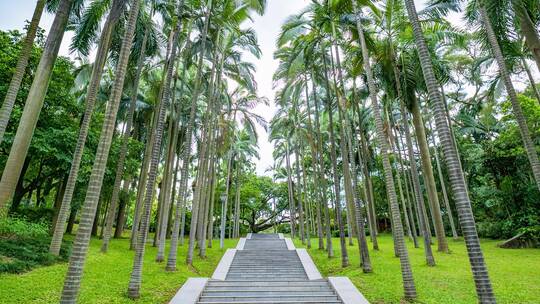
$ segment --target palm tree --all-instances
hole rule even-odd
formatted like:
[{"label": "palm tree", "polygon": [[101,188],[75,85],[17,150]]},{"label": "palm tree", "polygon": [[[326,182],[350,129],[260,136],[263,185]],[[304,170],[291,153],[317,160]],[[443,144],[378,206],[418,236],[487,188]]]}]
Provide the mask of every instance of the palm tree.
[{"label": "palm tree", "polygon": [[145,57],[146,45],[149,33],[149,27],[147,27],[144,36],[137,64],[136,72],[133,85],[133,90],[127,115],[119,154],[112,194],[107,215],[105,230],[101,251],[103,252],[107,252],[108,246],[112,231],[113,222],[120,191],[120,186],[124,173],[124,169],[127,152],[129,138],[131,137],[131,131],[133,122],[133,118],[136,106],[139,84]]},{"label": "palm tree", "polygon": [[131,7],[116,70],[116,76],[115,81],[109,102],[106,110],[105,117],[98,146],[86,196],[82,209],[81,219],[74,243],[69,261],[68,269],[61,298],[61,303],[65,304],[70,303],[76,303],[81,281],[83,268],[86,258],[92,228],[105,172],[106,165],[114,131],[115,123],[122,92],[133,40],[137,18],[139,14],[139,9],[141,4],[141,0],[132,0]]},{"label": "palm tree", "polygon": [[53,67],[57,57],[67,24],[72,6],[74,0],[61,0],[47,38],[41,59],[36,70],[39,71],[35,76],[31,86],[17,130],[0,182],[0,216],[4,215],[6,206],[8,202],[12,197],[23,167],[34,131],[43,105]]},{"label": "palm tree", "polygon": [[171,86],[178,48],[178,42],[180,34],[182,30],[184,4],[183,0],[178,3],[178,12],[175,19],[176,24],[173,28],[173,35],[171,43],[172,48],[166,66],[166,74],[163,86],[163,95],[160,105],[158,118],[155,131],[155,141],[153,142],[152,153],[149,169],[141,220],[141,224],[135,254],[133,267],[128,288],[128,297],[135,299],[140,297],[140,289],[142,282],[142,268],[150,219],[154,188],[160,159],[162,139],[166,116],[166,109],[169,104],[171,95]]},{"label": "palm tree", "polygon": [[444,102],[436,80],[427,44],[423,35],[415,5],[413,0],[405,0],[406,7],[413,30],[414,37],[420,59],[425,81],[427,87],[438,134],[443,148],[446,163],[450,177],[451,184],[460,222],[465,240],[478,296],[481,303],[496,303],[495,298],[481,249],[466,185],[462,169],[459,160],[459,156],[451,138],[451,133],[446,116]]},{"label": "palm tree", "polygon": [[16,98],[22,82],[31,53],[39,24],[46,2],[45,0],[38,0],[31,20],[29,25],[24,43],[20,53],[16,68],[6,94],[4,101],[0,110],[0,143],[2,143],[4,135]]},{"label": "palm tree", "polygon": [[540,161],[534,144],[532,140],[528,126],[520,104],[508,70],[502,50],[500,46],[495,32],[492,26],[484,0],[480,0],[479,7],[480,16],[485,28],[486,34],[494,56],[499,68],[499,74],[502,79],[509,97],[516,120],[518,124],[521,136],[532,170],[538,188],[540,191]]},{"label": "palm tree", "polygon": [[393,233],[397,247],[401,265],[401,269],[405,295],[405,299],[415,299],[417,295],[407,250],[404,240],[403,230],[397,198],[391,164],[390,163],[388,142],[384,133],[382,118],[380,111],[376,88],[370,63],[369,54],[360,20],[361,20],[361,13],[360,9],[356,7],[356,2],[352,2],[357,16],[357,24],[363,60],[364,69],[366,73],[370,98],[374,116],[378,143],[381,150],[386,187],[391,209],[391,215],[393,219]]},{"label": "palm tree", "polygon": [[106,62],[113,31],[125,6],[126,0],[115,0],[112,5],[109,15],[103,27],[97,52],[95,61],[92,70],[92,75],[87,89],[85,109],[80,128],[77,142],[73,157],[72,163],[61,205],[59,210],[58,217],[54,230],[53,236],[49,250],[49,252],[55,255],[59,255],[62,240],[65,229],[65,223],[67,218],[75,188],[86,141],[97,96],[99,89],[104,67]]}]

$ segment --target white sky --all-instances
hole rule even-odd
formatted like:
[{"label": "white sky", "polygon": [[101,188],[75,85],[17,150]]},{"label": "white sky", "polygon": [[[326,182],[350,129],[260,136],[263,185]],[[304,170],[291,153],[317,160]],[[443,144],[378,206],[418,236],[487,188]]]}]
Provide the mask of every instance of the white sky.
[{"label": "white sky", "polygon": [[[267,97],[273,104],[274,97],[274,93],[272,89],[272,76],[277,66],[277,62],[273,58],[273,54],[276,49],[275,43],[282,24],[288,16],[297,13],[311,1],[309,0],[268,0],[266,13],[263,17],[255,16],[253,26],[257,33],[260,45],[263,55],[260,60],[255,60],[257,71],[255,76],[259,86],[259,95]],[[26,20],[30,20],[35,6],[36,0],[18,0],[14,1],[0,0],[0,29],[4,30],[17,29],[22,30]],[[257,163],[257,173],[263,175],[269,175],[264,171],[273,164],[272,151],[273,151],[272,144],[268,142],[268,136],[261,127],[259,130],[259,153],[261,158]],[[275,107],[258,106],[255,111],[270,121],[275,111]],[[66,33],[59,55],[69,56],[69,45],[72,35],[71,33]],[[49,14],[45,14],[42,19],[40,26],[48,31],[54,17]],[[425,0],[414,0],[420,8]]]}]

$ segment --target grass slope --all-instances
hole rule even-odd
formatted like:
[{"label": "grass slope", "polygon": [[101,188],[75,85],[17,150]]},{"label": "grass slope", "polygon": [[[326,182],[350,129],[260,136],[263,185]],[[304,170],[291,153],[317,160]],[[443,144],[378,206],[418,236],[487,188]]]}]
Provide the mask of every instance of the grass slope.
[{"label": "grass slope", "polygon": [[[179,248],[178,271],[174,272],[166,272],[164,263],[159,264],[155,262],[157,248],[147,245],[144,264],[141,298],[135,302],[125,297],[132,267],[134,252],[129,250],[129,239],[112,240],[107,255],[100,252],[101,241],[97,239],[92,239],[83,277],[79,303],[105,303],[109,304],[128,303],[167,303],[174,295],[183,283],[190,277],[210,277],[222,256],[225,250],[219,250],[219,241],[214,242],[214,248],[207,250],[207,259],[194,258],[194,268],[188,268],[184,263],[187,250],[187,244]],[[47,267],[42,267],[21,275],[8,274],[0,275],[0,303],[41,303],[58,303],[67,269],[67,262]],[[226,240],[226,247],[234,247],[238,240]]]},{"label": "grass slope", "polygon": [[[359,267],[359,254],[357,246],[347,246],[351,267],[341,268],[341,252],[338,238],[333,239],[335,258],[328,259],[325,251],[317,250],[318,239],[312,239],[312,248],[309,252],[323,276],[348,276],[371,303],[401,303],[403,293],[399,260],[394,255],[392,239],[390,235],[380,235],[379,240],[380,251],[369,250],[374,273],[364,274]],[[423,303],[453,304],[464,303],[477,303],[472,275],[467,256],[464,241],[449,242],[452,253],[448,254],[436,252],[436,246],[433,247],[437,266],[433,267],[426,266],[422,248],[414,248],[411,241],[407,243],[418,295],[418,302]],[[482,247],[487,263],[498,303],[540,303],[540,249],[503,249],[496,247],[497,241],[487,240],[482,240]],[[300,241],[294,240],[297,246],[302,247]]]}]

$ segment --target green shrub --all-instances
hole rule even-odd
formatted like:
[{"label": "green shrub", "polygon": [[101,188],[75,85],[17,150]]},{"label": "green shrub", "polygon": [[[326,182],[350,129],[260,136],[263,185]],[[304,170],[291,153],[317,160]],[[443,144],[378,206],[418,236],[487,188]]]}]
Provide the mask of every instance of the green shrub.
[{"label": "green shrub", "polygon": [[8,217],[0,219],[0,239],[23,238],[43,238],[48,236],[48,226],[42,222],[34,223],[21,218]]},{"label": "green shrub", "polygon": [[46,224],[42,223],[32,223],[19,218],[6,218],[0,220],[0,273],[22,273],[36,267],[50,265],[62,261],[66,261],[69,255],[71,243],[64,241],[62,245],[60,255],[54,256],[48,252],[51,238],[48,234],[48,228]]}]

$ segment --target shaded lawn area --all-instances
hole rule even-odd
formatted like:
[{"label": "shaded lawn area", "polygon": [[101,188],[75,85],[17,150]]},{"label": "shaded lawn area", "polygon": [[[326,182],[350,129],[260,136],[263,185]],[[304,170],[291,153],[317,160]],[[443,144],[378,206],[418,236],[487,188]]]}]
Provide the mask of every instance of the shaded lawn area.
[{"label": "shaded lawn area", "polygon": [[[189,277],[210,277],[226,249],[219,250],[219,240],[213,242],[214,248],[207,249],[207,258],[203,260],[196,256],[194,260],[194,268],[189,268],[184,264],[187,250],[187,243],[179,247],[178,258],[178,270],[174,272],[168,272],[164,271],[165,263],[156,263],[155,258],[158,250],[150,245],[146,247],[141,294],[141,298],[135,302],[125,297],[133,263],[134,252],[129,250],[129,239],[113,239],[110,244],[108,254],[100,253],[101,240],[97,239],[92,239],[86,264],[78,303],[167,303]],[[56,264],[56,265],[38,268],[25,274],[0,274],[0,303],[58,303],[59,301],[67,268],[67,263]],[[226,240],[226,248],[235,247],[238,240]],[[169,250],[167,245],[166,255]]]},{"label": "shaded lawn area", "polygon": [[[374,273],[364,274],[359,267],[359,254],[357,245],[347,247],[351,266],[341,269],[341,252],[338,238],[333,239],[335,257],[329,260],[325,251],[318,250],[318,239],[312,239],[312,248],[309,252],[315,263],[324,276],[348,276],[371,303],[401,303],[403,292],[399,259],[394,257],[392,236],[385,234],[379,237],[380,252],[370,250],[370,256]],[[437,266],[433,267],[426,266],[424,256],[423,248],[414,248],[412,241],[407,241],[414,276],[418,295],[418,303],[446,303],[450,304],[465,303],[477,303],[473,281],[465,246],[464,241],[453,241],[449,237],[450,254],[439,253],[436,246],[432,246]],[[495,246],[500,241],[482,240],[482,247],[498,303],[540,303],[540,249],[502,249]],[[299,240],[295,240],[295,246],[303,247]]]}]

